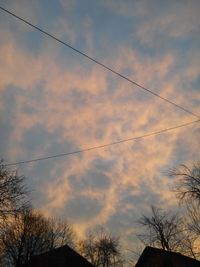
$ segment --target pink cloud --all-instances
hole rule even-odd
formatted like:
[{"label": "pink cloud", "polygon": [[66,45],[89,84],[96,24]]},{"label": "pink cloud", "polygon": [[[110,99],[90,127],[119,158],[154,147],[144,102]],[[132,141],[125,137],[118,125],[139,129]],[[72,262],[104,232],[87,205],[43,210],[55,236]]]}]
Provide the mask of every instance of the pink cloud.
[{"label": "pink cloud", "polygon": [[[26,132],[39,124],[55,138],[48,139],[48,134],[44,145],[33,148],[34,157],[45,156],[52,143],[63,144],[63,152],[65,152],[64,144],[66,140],[81,149],[95,145],[107,143],[121,139],[140,135],[162,129],[193,119],[155,98],[142,93],[136,88],[124,81],[118,79],[95,66],[87,69],[78,64],[69,69],[64,69],[56,59],[56,55],[50,53],[51,47],[45,51],[41,50],[40,54],[36,57],[22,50],[16,44],[11,42],[5,46],[1,46],[0,51],[1,61],[4,67],[0,75],[0,94],[4,92],[11,85],[18,88],[19,92],[16,98],[15,107],[15,113],[16,119],[11,136],[13,147],[9,152],[10,158],[17,161],[19,156],[26,159],[28,151],[27,147],[21,147]],[[160,136],[156,136],[136,142],[132,142],[85,153],[70,159],[70,164],[66,164],[64,160],[55,167],[53,163],[49,176],[55,179],[50,179],[39,189],[45,200],[39,207],[47,213],[53,215],[55,211],[62,211],[65,205],[69,203],[75,193],[67,178],[71,175],[83,176],[91,167],[92,162],[98,157],[108,160],[112,159],[115,163],[106,174],[110,178],[111,184],[102,195],[89,187],[77,193],[78,196],[85,196],[102,204],[103,208],[88,222],[87,217],[81,219],[81,223],[74,220],[74,224],[79,226],[79,232],[83,234],[87,229],[100,223],[105,225],[112,216],[118,212],[119,194],[121,189],[132,188],[131,195],[136,196],[142,195],[142,184],[146,185],[150,193],[158,194],[161,202],[170,207],[174,206],[176,202],[169,189],[171,183],[160,172],[168,166],[178,155],[176,149],[178,145],[181,149],[181,144],[177,144],[182,136],[186,137],[184,142],[188,148],[187,153],[187,159],[197,157],[196,148],[198,144],[198,133],[194,126]],[[178,55],[174,53],[152,58],[144,56],[127,46],[126,48],[119,48],[117,59],[112,62],[120,72],[127,69],[132,73],[131,77],[153,89],[155,84],[160,94],[171,98],[184,105],[189,93],[191,101],[200,97],[198,91],[187,92],[180,87],[180,79],[175,77],[187,75],[192,79],[200,73],[198,65],[194,59],[189,66],[178,68],[176,62]],[[31,115],[23,109],[27,105],[35,110]],[[140,206],[147,207],[150,203],[143,202]],[[39,84],[43,82],[43,95]],[[97,132],[101,132],[100,139],[97,138]],[[75,102],[72,95],[76,90]],[[171,69],[176,69],[176,73],[171,73]],[[125,209],[130,210],[130,204]],[[112,84],[116,85],[113,91]],[[57,172],[60,167],[62,172]],[[54,149],[51,153],[57,153]],[[56,54],[60,51],[56,49]],[[194,110],[198,110],[195,105]]]}]

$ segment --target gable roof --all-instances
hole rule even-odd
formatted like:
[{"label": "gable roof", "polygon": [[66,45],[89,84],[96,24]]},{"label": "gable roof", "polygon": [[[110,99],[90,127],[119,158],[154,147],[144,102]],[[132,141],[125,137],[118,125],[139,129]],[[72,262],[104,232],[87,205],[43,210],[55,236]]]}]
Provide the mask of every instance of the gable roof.
[{"label": "gable roof", "polygon": [[83,257],[74,250],[68,246],[66,245],[61,247],[60,247],[47,252],[33,257],[27,264],[23,265],[25,267],[52,267],[95,267]]},{"label": "gable roof", "polygon": [[135,267],[200,267],[200,261],[198,261],[189,257],[183,255],[179,253],[171,252],[156,248],[148,247],[146,247],[140,257]]}]

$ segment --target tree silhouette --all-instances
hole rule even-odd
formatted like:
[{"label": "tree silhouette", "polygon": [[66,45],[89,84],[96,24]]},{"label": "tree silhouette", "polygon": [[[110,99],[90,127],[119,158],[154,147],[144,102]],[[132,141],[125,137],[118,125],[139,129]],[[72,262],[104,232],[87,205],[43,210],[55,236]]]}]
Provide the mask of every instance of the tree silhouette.
[{"label": "tree silhouette", "polygon": [[200,203],[200,163],[197,164],[192,166],[194,167],[190,168],[185,165],[181,165],[180,167],[170,171],[170,175],[178,179],[175,182],[174,191],[176,192],[177,196],[180,200],[181,201],[192,202],[196,201],[199,205]]},{"label": "tree silhouette", "polygon": [[20,176],[16,171],[12,171],[7,168],[2,159],[0,162],[0,222],[2,227],[2,222],[12,215],[15,215],[23,210],[28,205],[27,196],[27,190],[24,183],[24,176]]},{"label": "tree silhouette", "polygon": [[32,257],[65,244],[72,244],[73,242],[74,233],[71,228],[66,222],[65,224],[60,221],[56,221],[55,219],[47,219],[41,214],[32,210],[27,210],[22,213],[16,216],[14,220],[6,227],[2,233],[1,245],[3,252],[3,256],[5,265],[18,267],[25,263]]},{"label": "tree silhouette", "polygon": [[182,253],[190,256],[194,256],[193,246],[194,240],[187,230],[182,218],[181,218],[176,214],[167,213],[161,209],[151,206],[151,215],[143,215],[138,221],[139,224],[144,227],[146,231],[142,234],[138,235],[139,239],[146,245],[154,246],[169,251],[181,252]]},{"label": "tree silhouette", "polygon": [[194,244],[196,244],[193,249],[195,253],[194,257],[200,257],[200,250],[199,246],[200,242],[200,163],[194,164],[191,168],[185,165],[181,165],[180,167],[170,171],[170,175],[175,178],[175,185],[173,189],[175,192],[181,204],[186,204],[186,208],[187,212],[186,214],[187,218],[187,226],[191,236],[192,236],[195,241]]},{"label": "tree silhouette", "polygon": [[94,266],[99,267],[106,267],[111,266],[115,267],[118,266],[123,266],[123,258],[121,254],[120,249],[119,238],[117,237],[112,236],[106,232],[103,228],[99,229],[89,233],[87,239],[79,243],[79,249],[81,254],[91,262]]}]

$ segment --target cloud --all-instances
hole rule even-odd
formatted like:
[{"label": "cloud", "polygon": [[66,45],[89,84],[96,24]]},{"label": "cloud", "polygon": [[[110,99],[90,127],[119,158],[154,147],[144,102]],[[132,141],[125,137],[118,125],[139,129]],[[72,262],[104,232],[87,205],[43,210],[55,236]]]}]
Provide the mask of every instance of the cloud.
[{"label": "cloud", "polygon": [[151,43],[160,42],[160,38],[163,44],[167,37],[174,38],[185,38],[192,34],[196,35],[199,23],[198,16],[198,11],[199,5],[198,1],[193,1],[192,5],[186,1],[185,2],[173,4],[170,5],[161,12],[152,10],[148,4],[144,5],[143,11],[146,9],[144,16],[146,21],[141,24],[137,33],[142,43],[149,45]]},{"label": "cloud", "polygon": [[[35,53],[21,47],[19,40],[12,36],[12,29],[8,28],[4,31],[6,42],[0,42],[0,59],[3,67],[0,76],[1,127],[2,126],[0,146],[3,154],[10,161],[37,158],[79,150],[141,135],[174,126],[192,120],[191,116],[160,100],[95,65],[63,52],[64,48],[41,39]],[[46,215],[54,215],[66,217],[73,222],[80,235],[99,224],[108,226],[113,231],[120,231],[127,242],[136,231],[133,227],[133,221],[143,212],[147,211],[150,204],[157,204],[167,209],[176,207],[177,201],[170,190],[173,180],[166,177],[164,171],[181,163],[188,164],[199,157],[198,147],[199,133],[198,125],[193,125],[175,131],[134,141],[48,161],[43,161],[28,165],[21,165],[20,171],[27,176],[34,205],[44,211]],[[164,53],[144,53],[141,47],[134,46],[129,42],[125,41],[113,46],[112,53],[103,59],[105,63],[145,86],[197,113],[199,100],[199,84],[198,80],[200,73],[197,50],[185,51],[184,56],[175,48]],[[182,18],[175,19],[176,6],[172,13],[162,11],[163,17],[155,17],[152,9],[146,14],[148,8],[142,8],[140,12],[144,12],[149,20],[138,23],[137,35],[140,42],[151,44],[154,38],[167,33],[165,38],[186,38],[185,34],[191,34],[195,32],[190,23],[186,28],[185,32],[181,30]],[[60,28],[60,36],[68,38],[75,44],[82,34],[73,30],[71,17],[66,18],[62,15],[54,25],[55,29]],[[84,44],[94,53],[95,23],[89,15],[85,19],[84,28],[88,35]],[[193,7],[183,6],[180,12],[184,13],[189,8],[186,22],[190,19]],[[131,17],[132,10],[125,8],[119,11],[121,17],[129,11],[129,18],[132,22]],[[170,19],[178,27],[173,31]],[[159,30],[157,18],[163,23]],[[154,27],[148,31],[147,22]],[[19,35],[26,34],[24,29]],[[109,2],[111,9],[114,2]],[[69,2],[61,1],[64,5]],[[120,3],[116,1],[116,6]],[[71,10],[75,8],[75,3]]]},{"label": "cloud", "polygon": [[155,0],[150,2],[146,0],[137,2],[138,1],[128,1],[124,2],[118,1],[111,1],[105,1],[104,3],[111,11],[120,15],[123,17],[127,17],[132,18],[137,27],[132,26],[141,44],[152,47],[153,48],[162,46],[167,47],[167,45],[172,44],[172,41],[176,39],[184,39],[188,37],[192,38],[199,43],[199,38],[195,36],[197,36],[199,32],[199,18],[198,20],[199,0],[194,0],[190,2],[186,1],[169,1],[164,4],[159,1]]}]

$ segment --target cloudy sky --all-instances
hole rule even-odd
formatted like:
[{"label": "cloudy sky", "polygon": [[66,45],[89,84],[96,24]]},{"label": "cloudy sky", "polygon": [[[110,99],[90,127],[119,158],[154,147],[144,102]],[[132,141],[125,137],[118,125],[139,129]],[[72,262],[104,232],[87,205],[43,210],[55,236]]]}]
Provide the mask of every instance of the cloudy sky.
[{"label": "cloudy sky", "polygon": [[[183,124],[198,119],[193,116],[146,92],[97,65],[70,49],[49,38],[0,10],[0,144],[1,158],[11,163],[80,150],[138,136]],[[24,18],[71,45],[158,94],[180,105],[196,114],[200,114],[199,106],[200,98],[200,0],[151,1],[115,0],[42,0],[1,0],[1,6]],[[19,172],[27,177],[27,183],[31,192],[33,204],[47,215],[60,216],[72,222],[80,235],[98,225],[104,225],[114,234],[121,235],[123,243],[130,249],[134,247],[137,228],[134,223],[142,213],[148,212],[151,204],[170,209],[176,208],[177,201],[170,189],[174,181],[166,175],[167,170],[184,163],[189,165],[199,159],[199,140],[200,135],[199,122],[192,125],[172,131],[142,139],[74,155],[17,166]]]}]

